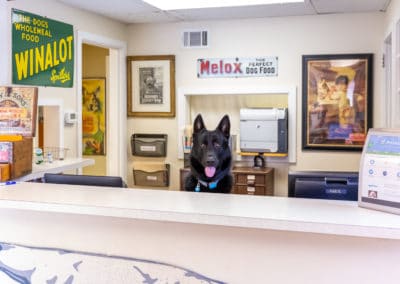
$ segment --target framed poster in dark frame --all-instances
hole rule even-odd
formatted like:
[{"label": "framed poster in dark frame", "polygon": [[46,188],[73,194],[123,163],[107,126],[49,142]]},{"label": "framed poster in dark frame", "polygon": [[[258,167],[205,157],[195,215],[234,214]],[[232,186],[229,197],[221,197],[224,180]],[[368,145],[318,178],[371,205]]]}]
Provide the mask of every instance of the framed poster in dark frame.
[{"label": "framed poster in dark frame", "polygon": [[302,61],[302,150],[330,150],[361,151],[365,141],[368,130],[372,125],[373,54],[338,54],[334,55],[303,55]]}]

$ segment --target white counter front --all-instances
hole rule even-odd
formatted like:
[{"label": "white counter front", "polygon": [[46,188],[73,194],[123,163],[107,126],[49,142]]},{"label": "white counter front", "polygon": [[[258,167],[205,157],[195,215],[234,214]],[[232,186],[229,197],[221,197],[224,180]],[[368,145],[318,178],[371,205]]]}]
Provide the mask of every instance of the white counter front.
[{"label": "white counter front", "polygon": [[[0,221],[2,225],[0,244],[17,244],[16,254],[35,248],[54,248],[79,252],[121,257],[146,263],[157,263],[164,266],[185,268],[181,273],[188,275],[195,271],[214,280],[207,283],[397,283],[400,278],[400,265],[397,260],[400,253],[400,216],[361,208],[354,202],[295,199],[276,197],[212,194],[155,190],[123,189],[57,185],[34,183],[18,183],[14,185],[0,186]],[[0,249],[0,259],[3,263],[2,254]]]}]

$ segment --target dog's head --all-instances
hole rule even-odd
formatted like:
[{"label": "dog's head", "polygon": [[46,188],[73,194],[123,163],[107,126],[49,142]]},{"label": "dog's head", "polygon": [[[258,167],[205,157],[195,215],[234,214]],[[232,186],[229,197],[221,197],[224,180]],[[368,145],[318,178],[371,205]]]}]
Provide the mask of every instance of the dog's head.
[{"label": "dog's head", "polygon": [[193,132],[193,144],[191,154],[191,169],[196,171],[199,177],[210,180],[215,176],[217,172],[226,169],[230,167],[231,159],[231,152],[229,148],[230,124],[229,117],[226,115],[222,118],[215,130],[209,132],[206,128],[201,115],[198,115],[194,121]]}]

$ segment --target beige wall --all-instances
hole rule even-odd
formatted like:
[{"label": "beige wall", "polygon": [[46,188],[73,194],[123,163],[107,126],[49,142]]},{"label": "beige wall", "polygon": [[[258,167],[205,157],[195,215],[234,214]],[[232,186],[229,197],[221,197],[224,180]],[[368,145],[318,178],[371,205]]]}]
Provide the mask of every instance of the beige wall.
[{"label": "beige wall", "polygon": [[[83,78],[96,78],[94,77],[106,78],[107,74],[106,69],[106,58],[109,54],[109,50],[104,48],[86,44],[84,44],[82,48],[82,74]],[[90,158],[96,160],[94,165],[83,168],[83,174],[92,175],[106,175],[106,156],[99,156],[94,155],[90,156],[82,156],[85,158]],[[107,124],[106,127],[107,130]]]},{"label": "beige wall", "polygon": [[400,1],[398,0],[392,0],[389,5],[385,14],[384,23],[385,30],[384,28],[385,33],[382,34],[382,42],[384,41],[383,40],[389,33],[394,31],[394,27],[396,23],[400,20]]},{"label": "beige wall", "polygon": [[[91,33],[113,39],[122,41],[126,41],[126,25],[117,22],[104,17],[66,6],[57,1],[47,0],[20,0],[16,1],[0,1],[0,38],[2,43],[0,45],[0,61],[2,66],[1,70],[0,81],[1,85],[11,85],[11,63],[10,59],[11,49],[11,8],[15,8],[71,24],[74,26],[75,36],[75,48],[76,46],[76,40],[77,30]],[[47,99],[51,99],[55,98],[63,101],[64,110],[76,111],[77,107],[77,91],[77,79],[75,73],[74,82],[74,87],[70,88],[65,88],[39,87],[39,98]],[[77,128],[75,124],[73,127],[68,127],[64,129],[64,146],[71,149],[68,155],[73,157],[77,155],[76,151],[77,141]],[[75,49],[75,58],[77,58],[77,53],[82,51]]]},{"label": "beige wall", "polygon": [[[276,168],[276,184],[275,191],[277,195],[287,195],[286,181],[288,170],[315,170],[358,171],[360,153],[317,151],[301,151],[301,55],[306,54],[367,53],[374,53],[374,126],[382,125],[381,110],[382,70],[380,66],[381,50],[381,42],[384,20],[384,13],[364,13],[362,14],[347,14],[239,20],[132,25],[128,28],[128,55],[176,54],[176,86],[184,88],[230,86],[234,88],[238,86],[281,86],[297,86],[297,164],[269,164]],[[245,57],[268,56],[279,56],[279,77],[245,78],[197,79],[196,74],[196,59],[201,58],[222,58],[236,56]],[[177,189],[179,182],[179,169],[184,163],[177,159],[177,120],[171,119],[129,118],[128,123],[128,135],[137,132],[167,133],[169,141],[167,162],[171,163],[172,175],[171,189]],[[210,47],[203,49],[182,49],[181,44],[181,33],[183,29],[204,28],[209,30]],[[228,110],[224,105],[220,105],[221,116]],[[132,177],[128,169],[128,182],[132,185]],[[130,158],[130,166],[140,158]],[[368,32],[366,32],[366,23],[368,23]]]}]

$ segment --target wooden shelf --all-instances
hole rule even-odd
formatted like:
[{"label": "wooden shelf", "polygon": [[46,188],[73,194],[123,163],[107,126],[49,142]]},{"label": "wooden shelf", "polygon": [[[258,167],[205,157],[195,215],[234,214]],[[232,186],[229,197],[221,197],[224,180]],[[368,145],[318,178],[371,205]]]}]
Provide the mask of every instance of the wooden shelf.
[{"label": "wooden shelf", "polygon": [[[266,152],[268,153],[262,153],[263,156],[268,157],[287,157],[288,155],[288,153],[270,153]],[[257,156],[261,153],[253,152],[239,152],[238,154],[242,156]]]},{"label": "wooden shelf", "polygon": [[1,135],[0,136],[0,142],[11,142],[22,141],[22,135],[11,135],[3,134]]}]

